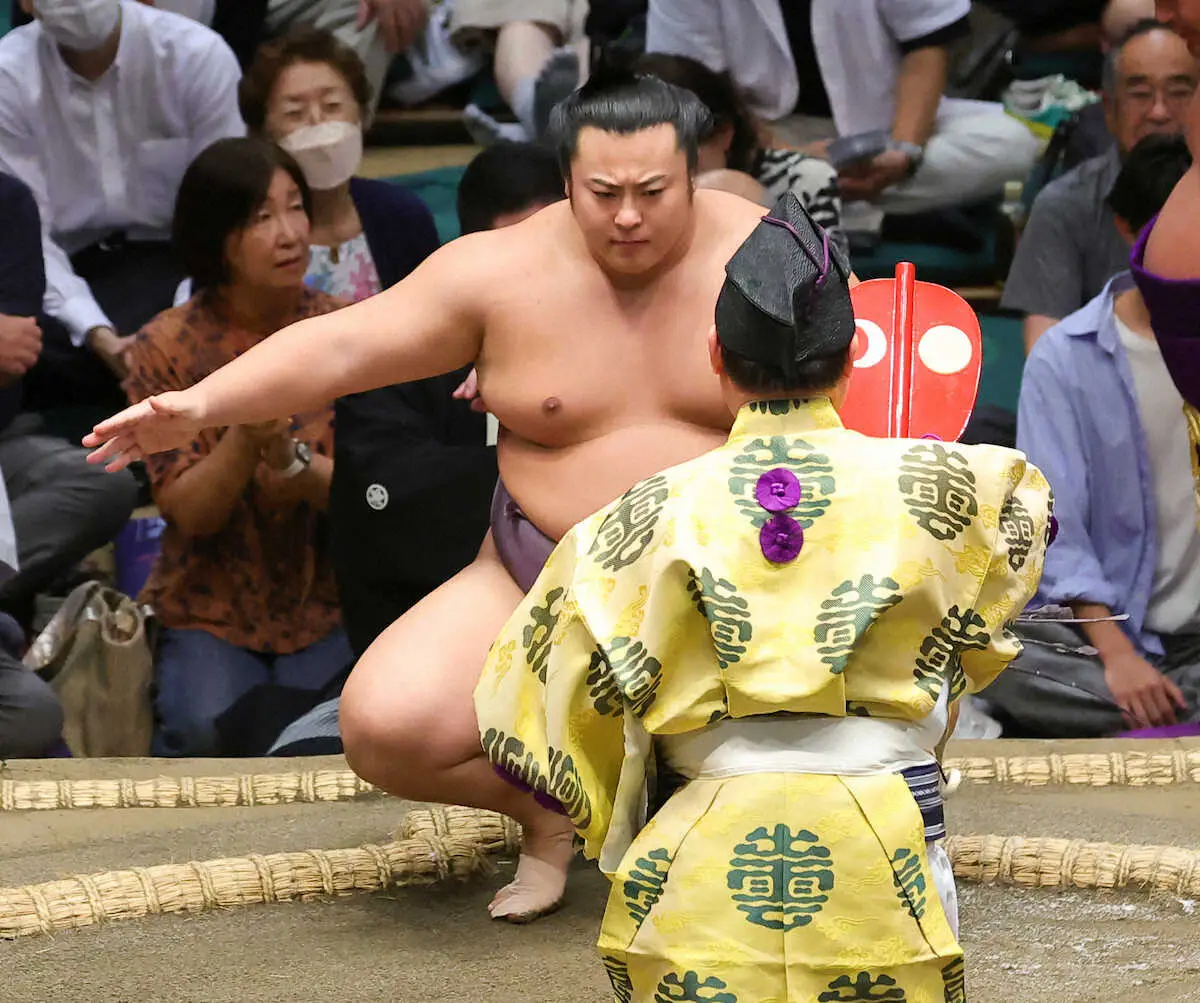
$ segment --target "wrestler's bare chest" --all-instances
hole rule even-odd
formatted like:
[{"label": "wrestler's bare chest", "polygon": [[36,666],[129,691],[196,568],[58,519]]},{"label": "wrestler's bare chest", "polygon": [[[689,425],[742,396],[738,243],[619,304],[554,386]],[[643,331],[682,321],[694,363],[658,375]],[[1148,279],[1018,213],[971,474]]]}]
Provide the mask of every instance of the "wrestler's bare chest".
[{"label": "wrestler's bare chest", "polygon": [[730,420],[709,364],[706,341],[722,276],[721,270],[691,268],[669,276],[648,289],[631,292],[617,290],[591,276],[532,285],[519,294],[506,297],[505,309],[494,311],[480,363],[480,389],[489,408],[509,432],[547,448],[565,448],[625,426],[662,422],[695,425],[724,432]]}]

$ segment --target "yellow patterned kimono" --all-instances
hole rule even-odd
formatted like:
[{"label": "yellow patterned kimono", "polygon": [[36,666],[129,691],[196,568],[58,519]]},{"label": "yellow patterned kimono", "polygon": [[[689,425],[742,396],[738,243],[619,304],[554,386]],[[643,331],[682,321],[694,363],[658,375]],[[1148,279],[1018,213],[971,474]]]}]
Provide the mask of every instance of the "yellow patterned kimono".
[{"label": "yellow patterned kimono", "polygon": [[[905,780],[891,769],[842,776],[835,768],[812,772],[683,766],[687,781],[648,822],[645,810],[657,752],[670,763],[684,747],[741,728],[738,742],[765,722],[776,728],[797,721],[854,728],[919,722],[966,691],[982,688],[1020,651],[1006,627],[1036,591],[1049,532],[1050,490],[1041,473],[1014,450],[929,441],[872,439],[844,429],[828,401],[756,401],[742,408],[726,446],[646,480],[568,533],[493,647],[475,696],[483,744],[496,767],[561,805],[613,884],[599,946],[618,1001],[757,1003],[870,1000],[940,1003],[965,999],[961,951],[933,885],[921,814]],[[782,475],[802,488],[786,514],[803,530],[797,554],[768,560],[762,485]]]},{"label": "yellow patterned kimono", "polygon": [[1184,406],[1184,412],[1188,430],[1191,460],[1196,495],[1198,524],[1200,524],[1200,412],[1190,404],[1185,401]]}]

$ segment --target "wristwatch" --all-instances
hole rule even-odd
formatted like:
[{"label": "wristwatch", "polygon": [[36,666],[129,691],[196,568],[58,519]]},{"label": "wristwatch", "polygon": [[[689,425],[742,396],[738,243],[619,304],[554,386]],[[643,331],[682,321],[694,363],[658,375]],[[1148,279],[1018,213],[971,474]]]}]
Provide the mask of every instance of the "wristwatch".
[{"label": "wristwatch", "polygon": [[923,147],[917,144],[905,141],[892,139],[888,143],[887,149],[903,153],[909,161],[908,177],[912,177],[923,163],[924,153]]},{"label": "wristwatch", "polygon": [[291,464],[286,468],[280,471],[280,476],[286,479],[294,478],[308,469],[312,461],[312,450],[306,443],[293,439],[295,456]]}]

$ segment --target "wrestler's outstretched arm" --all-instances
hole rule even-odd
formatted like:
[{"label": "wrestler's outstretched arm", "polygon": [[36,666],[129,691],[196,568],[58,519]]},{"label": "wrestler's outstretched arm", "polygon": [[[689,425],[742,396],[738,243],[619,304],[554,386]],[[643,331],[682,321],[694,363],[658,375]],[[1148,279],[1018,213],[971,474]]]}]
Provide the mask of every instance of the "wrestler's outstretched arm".
[{"label": "wrestler's outstretched arm", "polygon": [[487,296],[506,280],[501,273],[506,251],[503,232],[486,232],[465,237],[441,248],[399,284],[380,294],[333,313],[307,319],[277,332],[189,389],[153,396],[98,424],[82,442],[94,451],[88,459],[115,471],[148,454],[180,447],[191,441],[200,429],[256,423],[313,410],[340,396],[438,375],[465,365],[479,356],[484,332]]}]

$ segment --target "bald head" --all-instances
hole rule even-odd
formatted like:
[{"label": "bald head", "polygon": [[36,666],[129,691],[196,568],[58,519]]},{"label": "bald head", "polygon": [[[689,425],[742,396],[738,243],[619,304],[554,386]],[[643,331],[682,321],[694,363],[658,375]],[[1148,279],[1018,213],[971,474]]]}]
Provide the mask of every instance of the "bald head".
[{"label": "bald head", "polygon": [[1149,134],[1179,134],[1183,132],[1188,109],[1200,77],[1200,67],[1182,38],[1164,24],[1140,21],[1119,45],[1109,52],[1106,59],[1104,88],[1108,127],[1123,155]]}]

